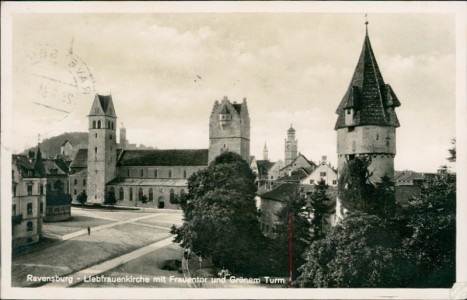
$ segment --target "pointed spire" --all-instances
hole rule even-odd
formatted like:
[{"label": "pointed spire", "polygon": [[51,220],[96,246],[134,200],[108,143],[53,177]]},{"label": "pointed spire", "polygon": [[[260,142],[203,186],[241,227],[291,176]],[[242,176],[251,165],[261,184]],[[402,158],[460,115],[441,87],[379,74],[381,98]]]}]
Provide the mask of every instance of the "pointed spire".
[{"label": "pointed spire", "polygon": [[34,168],[41,178],[44,177],[46,177],[46,173],[42,158],[42,156],[40,148],[40,144],[38,143],[36,155],[34,164]]},{"label": "pointed spire", "polygon": [[[400,126],[396,115],[393,108],[400,106],[400,103],[390,86],[384,82],[383,77],[381,73],[371,46],[367,28],[368,22],[366,19],[366,34],[359,59],[349,86],[336,111],[339,116],[335,128],[336,130],[343,127],[363,125],[374,125],[398,127]],[[352,115],[352,120],[346,119],[346,114]]]},{"label": "pointed spire", "polygon": [[365,20],[366,32],[366,36],[368,36],[368,25],[369,23],[367,18],[367,14],[365,14]]},{"label": "pointed spire", "polygon": [[263,152],[263,160],[269,161],[267,160],[269,160],[268,155],[268,151],[266,143],[266,140],[264,145]]}]

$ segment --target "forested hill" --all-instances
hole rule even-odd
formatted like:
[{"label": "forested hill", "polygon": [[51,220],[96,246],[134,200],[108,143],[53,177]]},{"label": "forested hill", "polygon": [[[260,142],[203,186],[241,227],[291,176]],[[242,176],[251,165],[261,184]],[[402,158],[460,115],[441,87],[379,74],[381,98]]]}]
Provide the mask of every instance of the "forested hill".
[{"label": "forested hill", "polygon": [[[81,148],[87,148],[88,144],[88,132],[67,132],[51,138],[45,139],[41,142],[40,147],[43,157],[53,157],[56,155],[60,154],[61,149],[61,145],[67,140],[69,140],[73,146],[74,153]],[[24,149],[23,154],[27,154],[31,148],[29,148],[25,150]],[[33,147],[32,150],[36,151],[36,147]]]}]

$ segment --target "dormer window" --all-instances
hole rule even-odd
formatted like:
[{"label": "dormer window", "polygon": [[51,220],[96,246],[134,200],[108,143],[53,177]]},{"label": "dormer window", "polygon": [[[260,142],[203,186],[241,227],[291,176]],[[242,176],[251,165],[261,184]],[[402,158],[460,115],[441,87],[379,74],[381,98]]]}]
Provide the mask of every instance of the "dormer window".
[{"label": "dormer window", "polygon": [[347,114],[351,114],[351,109],[348,109],[346,110]]}]

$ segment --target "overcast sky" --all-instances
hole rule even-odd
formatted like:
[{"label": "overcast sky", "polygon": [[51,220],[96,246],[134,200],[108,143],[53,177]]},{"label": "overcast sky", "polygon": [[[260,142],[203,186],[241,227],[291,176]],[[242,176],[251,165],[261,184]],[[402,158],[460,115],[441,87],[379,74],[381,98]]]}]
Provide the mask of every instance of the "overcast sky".
[{"label": "overcast sky", "polygon": [[[261,158],[263,146],[266,141],[271,160],[284,159],[284,139],[291,122],[295,128],[300,152],[317,163],[324,154],[335,166],[337,161],[335,124],[337,116],[334,112],[346,91],[361,51],[365,32],[365,14],[317,13],[227,13],[193,14],[174,13],[170,14],[20,14],[13,18],[13,119],[13,150],[18,151],[36,143],[38,134],[45,138],[72,131],[87,131],[87,118],[93,99],[93,94],[86,95],[72,86],[79,78],[71,70],[66,59],[56,62],[36,60],[36,65],[28,56],[43,49],[56,49],[64,57],[69,50],[85,64],[92,75],[94,92],[112,95],[119,123],[123,122],[130,142],[166,149],[208,148],[208,121],[214,101],[226,96],[233,102],[247,98],[251,122],[251,154]],[[451,138],[455,137],[455,16],[448,14],[372,14],[368,15],[370,40],[385,82],[391,85],[402,105],[396,110],[401,126],[397,131],[397,152],[394,166],[398,170],[434,171],[446,161]],[[59,93],[73,93],[71,104],[48,102],[54,108],[45,108],[36,104],[44,93],[44,89],[54,89]],[[64,115],[58,108],[70,112]]]}]

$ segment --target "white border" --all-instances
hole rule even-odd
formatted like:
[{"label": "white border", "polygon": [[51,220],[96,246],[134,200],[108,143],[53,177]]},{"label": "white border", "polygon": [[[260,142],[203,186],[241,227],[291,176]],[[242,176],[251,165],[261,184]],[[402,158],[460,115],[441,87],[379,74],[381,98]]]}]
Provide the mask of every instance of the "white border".
[{"label": "white border", "polygon": [[97,299],[126,299],[130,298],[149,299],[157,298],[168,299],[188,298],[193,299],[206,299],[225,298],[229,299],[250,298],[265,298],[269,299],[290,298],[302,299],[313,298],[375,299],[379,298],[408,299],[449,299],[450,289],[228,289],[159,289],[153,288],[143,289],[135,288],[101,289],[77,288],[73,289],[47,288],[11,288],[11,228],[9,202],[11,183],[9,179],[11,175],[11,135],[10,126],[12,122],[11,87],[12,83],[11,38],[12,15],[22,13],[151,13],[177,12],[194,13],[200,12],[235,13],[263,12],[270,13],[302,13],[306,12],[321,13],[446,13],[456,14],[456,94],[457,158],[458,190],[457,213],[457,283],[467,282],[467,236],[465,232],[467,213],[467,189],[464,183],[467,176],[467,139],[466,130],[467,126],[466,79],[466,46],[465,42],[466,32],[466,4],[462,2],[289,2],[129,2],[45,2],[24,2],[20,3],[2,2],[1,23],[2,27],[1,76],[1,123],[2,127],[1,146],[1,177],[2,205],[7,207],[1,211],[1,219],[5,220],[1,226],[2,254],[1,298],[27,299]]}]

